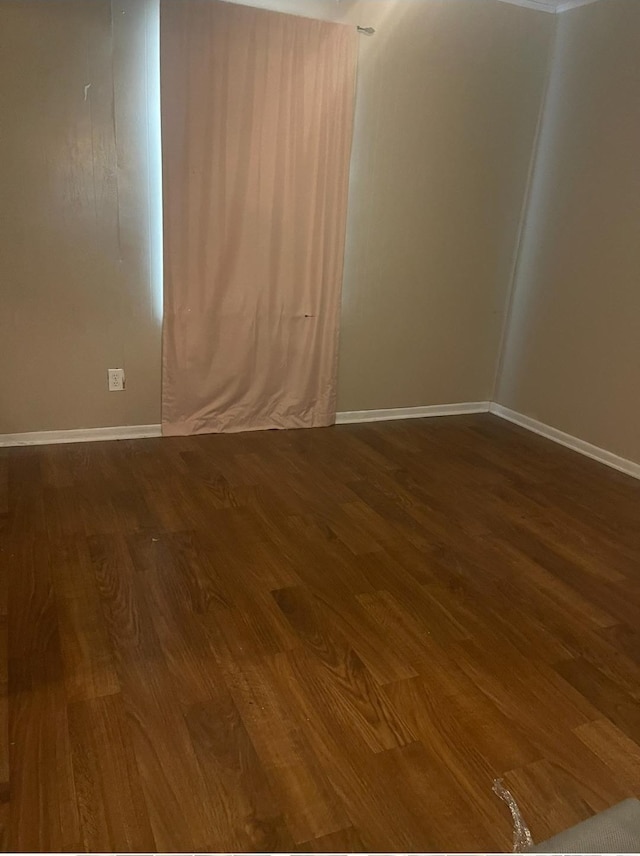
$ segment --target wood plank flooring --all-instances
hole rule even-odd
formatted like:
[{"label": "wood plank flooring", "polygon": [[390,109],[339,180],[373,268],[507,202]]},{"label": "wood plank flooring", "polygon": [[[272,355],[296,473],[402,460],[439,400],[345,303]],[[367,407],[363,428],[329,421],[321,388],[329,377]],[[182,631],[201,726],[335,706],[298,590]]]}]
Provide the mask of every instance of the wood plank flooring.
[{"label": "wood plank flooring", "polygon": [[498,776],[515,795],[537,841],[640,791],[640,483],[491,416],[484,415],[308,430],[7,449],[0,451],[0,847],[11,850],[164,851],[511,850],[511,822],[506,808],[491,791]]}]

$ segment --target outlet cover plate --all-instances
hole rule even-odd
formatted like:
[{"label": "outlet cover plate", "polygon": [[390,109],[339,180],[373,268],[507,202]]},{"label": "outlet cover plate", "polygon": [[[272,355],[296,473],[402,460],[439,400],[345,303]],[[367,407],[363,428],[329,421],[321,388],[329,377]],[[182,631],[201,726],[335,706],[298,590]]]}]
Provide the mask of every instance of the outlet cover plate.
[{"label": "outlet cover plate", "polygon": [[125,381],[124,370],[120,367],[115,369],[108,369],[108,387],[109,391],[124,391],[125,387]]}]

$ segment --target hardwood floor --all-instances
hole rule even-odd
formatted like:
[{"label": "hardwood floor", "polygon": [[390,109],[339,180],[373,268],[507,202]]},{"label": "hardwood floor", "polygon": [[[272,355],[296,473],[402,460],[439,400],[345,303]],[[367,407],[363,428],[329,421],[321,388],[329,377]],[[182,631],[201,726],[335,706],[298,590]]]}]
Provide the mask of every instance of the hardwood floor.
[{"label": "hardwood floor", "polygon": [[498,776],[515,795],[537,841],[640,791],[640,483],[488,415],[311,430],[4,449],[0,461],[0,846],[12,850],[172,851],[511,850],[511,822],[506,808],[491,791]]}]

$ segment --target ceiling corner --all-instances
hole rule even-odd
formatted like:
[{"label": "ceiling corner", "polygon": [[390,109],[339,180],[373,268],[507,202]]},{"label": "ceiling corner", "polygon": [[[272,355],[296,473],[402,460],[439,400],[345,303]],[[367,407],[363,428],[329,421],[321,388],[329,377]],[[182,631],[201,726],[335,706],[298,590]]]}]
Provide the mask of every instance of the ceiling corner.
[{"label": "ceiling corner", "polygon": [[572,9],[587,5],[590,5],[596,2],[599,2],[599,0],[558,0],[556,12],[561,13],[568,11]]},{"label": "ceiling corner", "polygon": [[557,10],[556,5],[561,0],[499,0],[499,2],[509,3],[509,4],[544,12],[555,14]]},{"label": "ceiling corner", "polygon": [[590,5],[600,0],[501,0],[499,1],[552,14],[560,14],[585,5]]}]

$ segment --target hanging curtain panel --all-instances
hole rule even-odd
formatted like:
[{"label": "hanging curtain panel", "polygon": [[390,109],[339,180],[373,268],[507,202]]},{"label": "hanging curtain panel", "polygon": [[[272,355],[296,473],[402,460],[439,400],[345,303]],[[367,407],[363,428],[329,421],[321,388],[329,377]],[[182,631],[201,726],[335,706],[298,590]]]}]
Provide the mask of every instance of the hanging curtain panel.
[{"label": "hanging curtain panel", "polygon": [[357,48],[356,28],[256,9],[217,0],[161,0],[161,69],[164,225],[163,432],[170,435],[329,425],[335,420],[337,353]]}]

